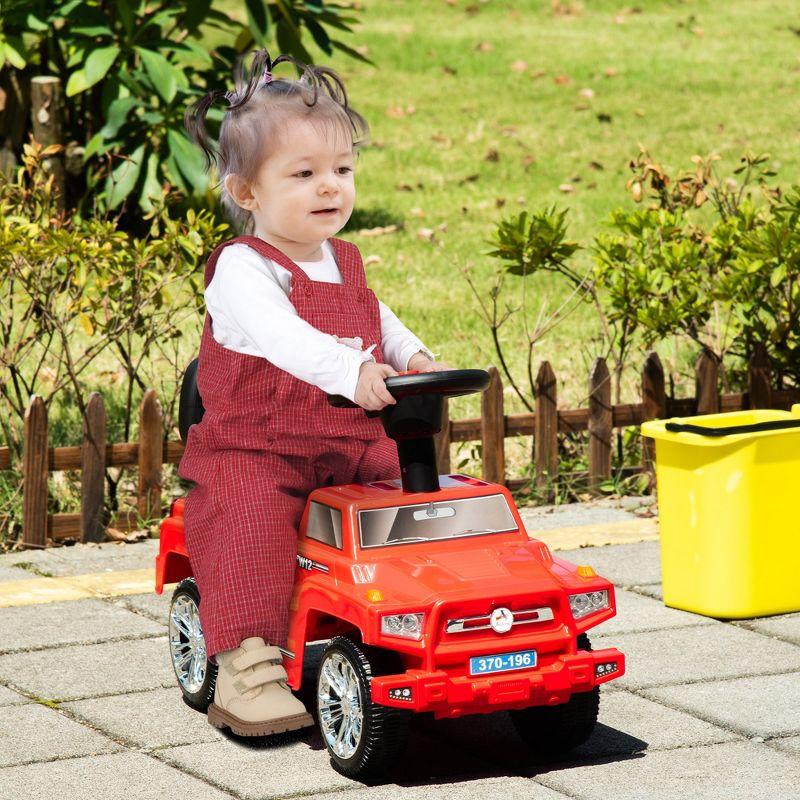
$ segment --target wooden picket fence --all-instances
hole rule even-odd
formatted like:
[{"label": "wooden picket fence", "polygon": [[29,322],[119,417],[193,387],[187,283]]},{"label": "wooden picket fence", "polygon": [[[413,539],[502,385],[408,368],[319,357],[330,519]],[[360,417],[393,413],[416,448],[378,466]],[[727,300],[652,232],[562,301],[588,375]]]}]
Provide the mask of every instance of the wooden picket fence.
[{"label": "wooden picket fence", "polygon": [[[666,396],[663,367],[656,353],[649,353],[642,370],[640,402],[614,405],[611,401],[611,383],[606,362],[600,357],[593,363],[588,382],[589,408],[559,409],[557,403],[557,379],[549,362],[542,363],[537,374],[535,412],[505,415],[502,378],[496,367],[489,367],[491,381],[481,398],[481,417],[451,421],[445,404],[443,426],[436,442],[440,473],[450,473],[450,443],[466,441],[482,441],[482,472],[484,479],[517,489],[527,481],[506,478],[505,438],[515,436],[533,436],[536,483],[546,497],[559,477],[557,434],[584,431],[589,433],[587,485],[594,491],[611,476],[613,430],[659,418],[723,412],[751,408],[788,408],[800,399],[799,389],[772,389],[769,359],[765,348],[757,346],[750,360],[748,392],[720,395],[718,389],[718,365],[712,355],[703,351],[696,364],[696,392],[693,398],[677,399]],[[166,511],[162,506],[162,465],[178,463],[184,450],[182,442],[163,439],[163,414],[154,389],[146,391],[139,410],[139,442],[107,443],[105,409],[100,393],[90,394],[81,446],[49,447],[47,412],[41,397],[33,396],[25,415],[23,465],[23,546],[35,548],[63,540],[104,541],[106,526],[123,531],[135,530],[141,519],[160,518]],[[138,466],[137,510],[110,518],[104,517],[104,475],[106,467]],[[62,470],[81,470],[81,513],[47,514],[49,473]],[[644,439],[641,470],[652,470],[653,457],[652,442]],[[12,468],[9,449],[0,447],[0,471]]]}]

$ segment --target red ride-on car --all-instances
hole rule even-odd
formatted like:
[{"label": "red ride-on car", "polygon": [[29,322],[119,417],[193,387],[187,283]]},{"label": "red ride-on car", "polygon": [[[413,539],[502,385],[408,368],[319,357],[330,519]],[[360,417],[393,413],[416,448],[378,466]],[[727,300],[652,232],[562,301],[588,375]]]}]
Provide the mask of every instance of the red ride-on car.
[{"label": "red ride-on car", "polygon": [[[397,442],[402,479],[320,488],[310,493],[299,530],[297,569],[284,662],[289,684],[315,713],[334,768],[352,778],[367,778],[388,772],[399,761],[413,713],[430,712],[437,718],[507,711],[521,737],[537,751],[554,754],[573,748],[590,737],[598,715],[599,685],[624,674],[624,655],[615,648],[592,651],[586,631],[616,614],[613,585],[588,566],[576,566],[552,555],[546,544],[529,537],[507,488],[461,474],[438,475],[433,437],[440,427],[443,397],[482,391],[490,376],[482,370],[456,370],[386,378],[386,386],[398,402],[379,412],[387,434]],[[212,700],[217,667],[207,661],[198,610],[200,600],[185,547],[182,498],[162,523],[155,592],[162,593],[164,584],[176,582],[169,619],[171,659],[186,703],[204,712]],[[192,364],[184,381],[181,402],[181,434],[202,415]],[[334,405],[353,405],[343,398],[330,398]]]}]

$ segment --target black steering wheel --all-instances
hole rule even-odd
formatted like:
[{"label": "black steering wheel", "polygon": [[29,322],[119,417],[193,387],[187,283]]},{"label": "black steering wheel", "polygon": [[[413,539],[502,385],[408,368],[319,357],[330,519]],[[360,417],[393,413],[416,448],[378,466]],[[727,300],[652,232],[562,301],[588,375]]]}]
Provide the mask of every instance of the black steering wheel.
[{"label": "black steering wheel", "polygon": [[[418,395],[440,395],[450,397],[460,396],[483,391],[489,385],[490,379],[488,372],[478,369],[464,369],[399,375],[385,378],[385,386],[396,400]],[[340,395],[326,395],[331,406],[342,408],[359,408],[357,404]]]}]

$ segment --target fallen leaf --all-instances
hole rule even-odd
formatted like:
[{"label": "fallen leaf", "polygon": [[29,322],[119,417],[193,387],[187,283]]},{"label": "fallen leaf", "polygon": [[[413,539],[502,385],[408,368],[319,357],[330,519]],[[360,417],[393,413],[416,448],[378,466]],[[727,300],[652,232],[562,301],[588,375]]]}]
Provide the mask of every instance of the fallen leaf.
[{"label": "fallen leaf", "polygon": [[461,208],[461,210],[462,214],[466,214],[469,213],[469,208],[466,206],[462,205]]},{"label": "fallen leaf", "polygon": [[413,187],[407,183],[403,182],[396,185],[396,191],[407,191],[409,192],[413,191]]},{"label": "fallen leaf", "polygon": [[123,543],[140,541],[149,538],[149,531],[146,529],[137,530],[127,533],[111,527],[107,527],[105,531],[107,538],[112,541]]},{"label": "fallen leaf", "polygon": [[563,183],[558,186],[560,191],[566,193],[570,193],[574,191],[574,186],[568,183]]},{"label": "fallen leaf", "polygon": [[636,116],[640,117],[644,117],[646,113],[644,109],[638,108],[634,112]]},{"label": "fallen leaf", "polygon": [[588,88],[583,88],[578,92],[579,96],[584,97],[582,98],[590,99],[594,98],[595,94],[594,90]]},{"label": "fallen leaf", "polygon": [[585,111],[590,109],[590,105],[585,102],[579,102],[573,106],[573,111]]},{"label": "fallen leaf", "polygon": [[445,222],[441,223],[437,226],[436,225],[436,230],[443,231],[441,232],[446,232],[447,230],[448,224],[445,220]]},{"label": "fallen leaf", "polygon": [[434,238],[435,234],[434,230],[429,228],[422,228],[417,231],[417,235],[421,240],[432,242]]},{"label": "fallen leaf", "polygon": [[510,69],[515,72],[523,72],[527,71],[529,66],[527,62],[523,60],[517,60],[510,65]]},{"label": "fallen leaf", "polygon": [[366,229],[359,229],[358,234],[366,237],[377,236],[393,233],[400,229],[395,224],[387,226],[370,228]]},{"label": "fallen leaf", "polygon": [[554,77],[554,82],[558,85],[568,85],[572,83],[571,77],[565,74],[559,74]]},{"label": "fallen leaf", "polygon": [[506,202],[506,198],[502,197],[498,197],[496,198],[495,199],[495,206],[496,208],[500,208],[504,206]]},{"label": "fallen leaf", "polygon": [[382,263],[383,259],[377,254],[373,254],[366,257],[363,262],[364,266],[376,265]]},{"label": "fallen leaf", "polygon": [[608,124],[614,120],[610,114],[603,112],[601,112],[596,115],[599,122]]},{"label": "fallen leaf", "polygon": [[597,183],[593,181],[594,182],[587,183],[585,188],[588,189],[596,189],[597,187]]},{"label": "fallen leaf", "polygon": [[523,196],[519,196],[516,198],[516,202],[521,205],[525,205],[527,202],[527,198]]},{"label": "fallen leaf", "polygon": [[617,69],[613,67],[609,67],[604,70],[605,77],[610,78],[616,77],[619,73]]},{"label": "fallen leaf", "polygon": [[600,171],[604,170],[604,166],[600,162],[594,161],[590,161],[588,165],[591,169],[598,171]]},{"label": "fallen leaf", "polygon": [[480,176],[476,173],[469,175],[462,178],[458,180],[459,186],[469,182],[474,182],[478,180]]},{"label": "fallen leaf", "polygon": [[692,27],[691,29],[691,33],[698,37],[703,37],[705,36],[705,32],[703,28],[701,27]]},{"label": "fallen leaf", "polygon": [[489,148],[486,154],[485,159],[486,161],[495,162],[499,161],[499,153],[497,149],[493,148]]},{"label": "fallen leaf", "polygon": [[533,79],[538,79],[543,77],[547,74],[546,70],[542,69],[538,69],[531,72],[530,74]]},{"label": "fallen leaf", "polygon": [[522,162],[524,167],[527,172],[530,166],[534,165],[536,162],[536,158],[532,155],[528,154],[523,157]]},{"label": "fallen leaf", "polygon": [[489,42],[481,42],[476,45],[475,49],[479,52],[485,53],[493,51],[493,45]]},{"label": "fallen leaf", "polygon": [[370,49],[368,45],[362,45],[354,48],[356,52],[365,57],[369,55]]},{"label": "fallen leaf", "polygon": [[421,208],[415,207],[410,209],[409,215],[414,217],[423,218],[426,216],[426,212]]},{"label": "fallen leaf", "polygon": [[386,110],[386,116],[393,118],[402,118],[414,114],[416,109],[413,105],[409,105],[404,108],[400,106],[390,107]]},{"label": "fallen leaf", "polygon": [[53,369],[49,367],[42,367],[39,371],[37,377],[43,382],[54,383],[57,377],[57,372]]},{"label": "fallen leaf", "polygon": [[430,137],[432,141],[443,144],[447,147],[451,147],[453,142],[451,138],[447,136],[439,134],[435,134]]},{"label": "fallen leaf", "polygon": [[442,67],[442,71],[446,74],[452,75],[456,75],[457,74],[457,70],[447,65],[443,65]]}]

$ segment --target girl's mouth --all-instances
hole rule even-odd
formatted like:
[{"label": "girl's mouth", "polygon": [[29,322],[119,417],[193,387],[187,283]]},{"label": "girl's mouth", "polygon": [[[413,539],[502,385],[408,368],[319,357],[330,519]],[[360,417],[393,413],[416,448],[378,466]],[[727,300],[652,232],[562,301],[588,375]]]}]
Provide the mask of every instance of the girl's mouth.
[{"label": "girl's mouth", "polygon": [[334,214],[338,212],[338,209],[334,208],[324,209],[311,212],[317,215],[326,216]]}]

